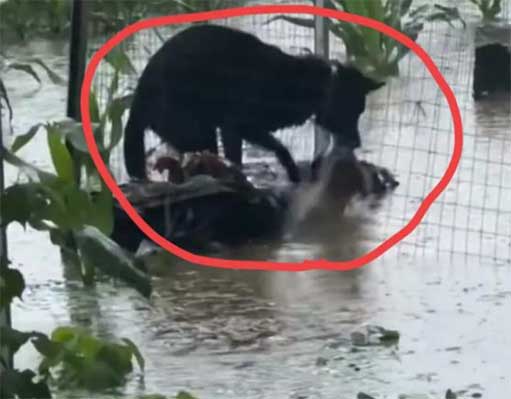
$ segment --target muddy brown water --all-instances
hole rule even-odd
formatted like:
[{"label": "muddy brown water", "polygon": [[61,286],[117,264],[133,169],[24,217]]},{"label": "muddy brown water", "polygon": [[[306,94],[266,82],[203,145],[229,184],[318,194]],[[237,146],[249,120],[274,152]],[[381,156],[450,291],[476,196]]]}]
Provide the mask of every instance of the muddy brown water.
[{"label": "muddy brown water", "polygon": [[[463,158],[455,179],[415,232],[399,246],[362,269],[348,272],[309,271],[298,273],[209,269],[184,263],[172,255],[151,254],[149,263],[154,274],[154,297],[148,302],[120,283],[100,282],[92,289],[84,288],[73,272],[62,268],[57,249],[51,245],[46,235],[12,225],[9,229],[9,250],[14,266],[22,269],[28,284],[22,302],[17,301],[13,311],[13,325],[20,330],[37,329],[48,333],[57,326],[70,323],[85,326],[103,337],[129,337],[139,346],[147,362],[144,378],[135,373],[125,388],[109,396],[159,392],[170,395],[184,388],[202,398],[354,398],[360,390],[378,398],[396,398],[401,394],[424,398],[442,398],[447,390],[464,391],[464,398],[480,392],[484,398],[505,398],[511,391],[511,380],[508,370],[511,359],[511,268],[510,259],[511,215],[510,112],[508,99],[498,99],[478,106],[471,102],[469,84],[471,35],[459,31],[439,32],[433,31],[423,34],[423,42],[454,89],[463,114],[466,137]],[[332,259],[351,258],[372,248],[405,224],[427,192],[437,183],[449,160],[453,144],[450,119],[440,92],[427,78],[427,71],[413,58],[403,64],[403,77],[373,98],[369,117],[362,121],[367,143],[362,156],[396,172],[402,185],[377,210],[369,212],[364,204],[353,206],[336,235],[318,241],[261,244],[223,253],[222,257],[294,261],[322,257]],[[66,89],[46,83],[42,88],[22,74],[11,72],[5,79],[14,109],[14,130],[21,133],[35,122],[60,118],[65,112]],[[32,41],[28,46],[11,48],[10,53],[42,56],[59,73],[67,74],[67,46],[61,42]],[[400,344],[392,346],[356,347],[350,341],[350,333],[361,329],[367,323],[400,331]],[[50,165],[43,134],[21,151],[21,155],[43,168]],[[18,367],[31,367],[38,356],[27,346],[16,359]],[[6,171],[8,184],[16,180],[16,172],[9,165]],[[64,392],[61,397],[88,397],[84,392]],[[296,152],[310,150],[309,142],[305,139]]]}]

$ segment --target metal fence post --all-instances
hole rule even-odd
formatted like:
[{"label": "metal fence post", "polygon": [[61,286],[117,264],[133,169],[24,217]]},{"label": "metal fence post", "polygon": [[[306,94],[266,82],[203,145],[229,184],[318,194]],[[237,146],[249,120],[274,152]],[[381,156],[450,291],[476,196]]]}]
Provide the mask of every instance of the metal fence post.
[{"label": "metal fence post", "polygon": [[[6,230],[2,223],[0,227],[0,276],[3,278],[8,265],[7,260],[8,260],[7,251],[7,235]],[[0,102],[0,202],[4,192],[4,149],[3,142],[2,115],[2,105]],[[0,326],[11,327],[11,313],[9,304],[4,304],[3,308],[0,312]],[[13,368],[13,360],[12,353],[6,348],[2,348],[0,355],[5,362],[5,365],[9,368]]]},{"label": "metal fence post", "polygon": [[80,97],[81,87],[85,71],[87,45],[88,23],[87,13],[88,1],[84,0],[73,0],[72,8],[71,23],[70,52],[68,87],[67,110],[67,116],[76,120],[81,120],[80,109]]},{"label": "metal fence post", "polygon": [[[326,59],[329,59],[329,30],[326,19],[320,16],[315,16],[314,43],[315,54]],[[330,138],[326,136],[324,132],[316,126],[314,128],[314,150],[313,156],[315,157],[320,153],[328,146]],[[324,7],[325,0],[314,0],[314,5],[318,7]]]}]

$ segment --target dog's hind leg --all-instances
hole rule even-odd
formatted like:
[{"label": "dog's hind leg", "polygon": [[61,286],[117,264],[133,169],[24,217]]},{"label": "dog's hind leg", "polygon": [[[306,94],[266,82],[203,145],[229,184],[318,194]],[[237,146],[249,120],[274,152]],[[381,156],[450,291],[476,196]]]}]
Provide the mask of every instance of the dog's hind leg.
[{"label": "dog's hind leg", "polygon": [[226,158],[238,166],[242,166],[242,139],[238,131],[226,128],[221,129],[221,135],[224,152]]},{"label": "dog's hind leg", "polygon": [[200,125],[200,142],[197,143],[197,151],[207,151],[212,154],[217,155],[219,154],[218,147],[216,129],[213,127],[205,125]]},{"label": "dog's hind leg", "polygon": [[289,151],[279,140],[269,133],[261,132],[247,134],[247,132],[244,132],[244,138],[248,141],[254,144],[262,147],[275,153],[279,161],[284,167],[286,170],[290,180],[294,183],[298,183],[301,179],[299,170],[294,160]]}]

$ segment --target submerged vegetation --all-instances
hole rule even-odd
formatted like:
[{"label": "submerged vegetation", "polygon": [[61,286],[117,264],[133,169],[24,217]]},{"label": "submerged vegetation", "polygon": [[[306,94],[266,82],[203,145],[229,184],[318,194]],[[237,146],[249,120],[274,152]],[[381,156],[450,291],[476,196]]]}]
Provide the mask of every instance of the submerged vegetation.
[{"label": "submerged vegetation", "polygon": [[[0,53],[0,71],[3,76],[8,76],[9,72],[14,70],[21,71],[28,75],[41,85],[42,81],[40,75],[39,70],[42,69],[53,84],[66,85],[65,79],[63,79],[48,67],[42,59],[34,57],[23,58],[13,57],[4,53]],[[12,122],[13,116],[13,110],[10,102],[8,93],[3,80],[0,76],[0,102],[4,101],[6,107],[9,115],[9,122]]]}]

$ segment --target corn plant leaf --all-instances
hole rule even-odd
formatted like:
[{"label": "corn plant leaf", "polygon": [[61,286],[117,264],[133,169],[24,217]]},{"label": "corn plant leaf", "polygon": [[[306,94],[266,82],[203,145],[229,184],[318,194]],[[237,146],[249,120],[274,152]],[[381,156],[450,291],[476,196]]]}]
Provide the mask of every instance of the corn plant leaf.
[{"label": "corn plant leaf", "polygon": [[452,22],[457,21],[461,22],[463,28],[466,28],[466,23],[460,14],[458,9],[455,7],[448,7],[438,4],[434,4],[434,10],[425,20],[430,21],[440,20],[448,23],[451,27],[455,27]]},{"label": "corn plant leaf", "polygon": [[107,94],[108,103],[112,101],[113,97],[117,91],[119,86],[119,71],[115,69],[113,77],[110,83]]},{"label": "corn plant leaf", "polygon": [[32,139],[37,133],[42,125],[41,123],[40,123],[33,126],[29,129],[27,133],[20,135],[17,136],[13,142],[10,149],[13,153],[15,153],[32,140]]},{"label": "corn plant leaf", "polygon": [[[362,29],[365,39],[366,45],[368,49],[368,53],[374,55],[372,56],[378,59],[385,57],[382,54],[382,39],[381,41],[382,34],[376,30],[371,28],[363,27]],[[365,4],[368,9],[368,16],[373,19],[384,22],[383,10],[380,3],[380,0],[376,0],[374,1],[370,1]],[[380,6],[376,6],[377,3]],[[372,8],[369,6],[372,5]]]},{"label": "corn plant leaf", "polygon": [[100,117],[99,106],[96,94],[93,90],[90,91],[89,102],[89,111],[92,124],[93,123],[99,123],[100,121]]},{"label": "corn plant leaf", "polygon": [[184,9],[188,11],[197,11],[197,7],[192,6],[188,4],[187,3],[185,0],[171,0],[172,2],[173,3],[180,6]]},{"label": "corn plant leaf", "polygon": [[82,329],[75,327],[62,326],[56,328],[52,331],[51,336],[52,341],[60,343],[65,343],[70,341],[76,337]]},{"label": "corn plant leaf", "polygon": [[278,20],[282,20],[304,28],[313,28],[315,27],[315,23],[314,19],[310,18],[292,17],[293,16],[282,15],[278,15],[276,16],[268,19],[265,23],[265,25]]},{"label": "corn plant leaf", "polygon": [[[384,22],[388,25],[400,31],[401,31],[401,20],[408,10],[411,4],[411,0],[400,3],[401,2],[391,0],[387,0],[385,7],[384,16]],[[403,13],[403,7],[405,3],[409,3],[408,7],[405,13]],[[383,35],[384,38],[390,38],[389,36]]]},{"label": "corn plant leaf", "polygon": [[398,6],[399,7],[400,5],[399,14],[399,15],[404,16],[408,13],[411,7],[413,0],[402,0],[401,2],[392,0],[387,0],[387,3],[390,3]]},{"label": "corn plant leaf", "polygon": [[416,18],[421,16],[421,14],[424,15],[425,13],[430,7],[428,4],[424,4],[410,11],[409,16],[411,18]]},{"label": "corn plant leaf", "polygon": [[53,83],[59,85],[65,85],[66,81],[62,78],[49,67],[48,67],[44,61],[39,58],[33,57],[26,60],[29,62],[34,63],[38,65],[43,69],[44,69],[48,77],[52,82]]},{"label": "corn plant leaf", "polygon": [[71,228],[75,225],[75,219],[73,216],[77,214],[74,209],[70,212],[66,199],[65,187],[75,183],[72,181],[63,181],[59,178],[49,183],[39,184],[40,193],[44,196],[46,204],[41,210],[40,208],[35,216],[34,214],[34,220],[46,220],[50,221],[56,225],[62,230],[67,230]]},{"label": "corn plant leaf", "polygon": [[[345,10],[351,13],[372,18],[379,21],[384,21],[384,10],[380,0],[363,1],[357,0],[343,0],[342,3]],[[380,48],[380,33],[373,29],[361,26],[357,26],[357,30],[362,34],[362,42],[366,49],[368,54],[372,54],[374,58],[379,58]]]},{"label": "corn plant leaf", "polygon": [[136,345],[130,339],[126,338],[122,338],[122,341],[126,343],[126,344],[130,349],[136,360],[141,370],[144,371],[145,367],[145,361],[140,351]]},{"label": "corn plant leaf", "polygon": [[197,399],[196,397],[185,391],[181,391],[176,395],[176,399]]},{"label": "corn plant leaf", "polygon": [[29,183],[16,184],[9,187],[4,191],[0,205],[1,213],[1,225],[6,226],[13,222],[18,222],[24,227],[31,221],[35,214],[36,214],[46,206],[45,195],[41,195],[40,188],[38,183],[29,182]]},{"label": "corn plant leaf", "polygon": [[3,157],[4,161],[16,167],[21,171],[32,181],[50,181],[56,179],[57,177],[55,174],[49,173],[42,170],[36,167],[20,158],[10,151],[4,147],[3,152]]},{"label": "corn plant leaf", "polygon": [[[364,43],[364,37],[362,33],[357,26],[347,23],[337,24],[333,30],[332,28],[333,33],[342,38],[345,45],[349,57],[367,56],[367,48]],[[342,36],[341,36],[340,32],[342,32]]]},{"label": "corn plant leaf", "polygon": [[109,144],[107,148],[108,150],[112,150],[119,142],[123,135],[123,128],[122,117],[129,108],[130,107],[133,96],[132,94],[113,99],[110,103],[108,109],[108,114],[112,124],[111,128]]},{"label": "corn plant leaf", "polygon": [[21,371],[17,369],[8,369],[2,370],[1,381],[1,392],[2,398],[10,398],[31,399],[35,398],[42,399],[51,399],[52,397],[51,393],[45,381],[34,382],[36,377],[35,371],[28,369]]},{"label": "corn plant leaf", "polygon": [[110,51],[105,57],[105,61],[109,63],[113,67],[114,71],[117,71],[124,74],[128,74],[136,73],[136,70],[130,60],[125,51],[123,51],[120,47],[116,47]]},{"label": "corn plant leaf", "polygon": [[[114,228],[113,201],[113,196],[109,189],[104,185],[102,185],[102,190],[93,196],[91,206],[91,212],[88,223],[98,228],[101,232],[107,236],[110,236]],[[87,221],[83,222],[87,224]]]},{"label": "corn plant leaf", "polygon": [[0,309],[2,309],[7,305],[11,303],[14,298],[18,298],[22,301],[22,295],[25,288],[25,282],[23,276],[19,270],[10,268],[6,268],[3,272],[3,274],[0,279]]},{"label": "corn plant leaf", "polygon": [[33,65],[31,65],[27,63],[13,62],[8,65],[7,69],[10,69],[22,71],[33,77],[40,85],[42,82],[39,76],[32,66]]},{"label": "corn plant leaf", "polygon": [[105,235],[98,229],[92,226],[86,226],[74,232],[74,235],[83,261],[88,262],[106,274],[115,278],[119,278],[138,291],[145,296],[150,296],[151,292],[151,284],[149,278],[136,267],[136,260],[128,254],[115,242]]},{"label": "corn plant leaf", "polygon": [[65,181],[73,181],[74,177],[74,166],[72,158],[66,145],[64,140],[62,140],[62,135],[57,131],[53,125],[47,125],[47,139],[51,157],[53,162],[53,164],[58,176]]},{"label": "corn plant leaf", "polygon": [[[69,118],[57,122],[53,122],[53,126],[56,132],[66,139],[66,142],[70,144],[73,148],[73,149],[90,157],[90,153],[85,138],[82,123]],[[96,143],[99,151],[103,154],[106,150],[99,139],[101,135],[101,130],[97,124],[93,124],[93,133],[96,139]]]},{"label": "corn plant leaf", "polygon": [[37,334],[37,336],[32,340],[32,344],[39,353],[45,357],[45,358],[38,367],[38,371],[44,373],[51,367],[57,365],[63,358],[65,354],[65,347],[60,343],[52,340],[44,334]]},{"label": "corn plant leaf", "polygon": [[3,98],[7,106],[7,108],[9,112],[9,123],[12,123],[13,116],[13,112],[8,95],[6,88],[3,81],[0,76],[0,111],[2,107],[1,101]]},{"label": "corn plant leaf", "polygon": [[8,348],[11,353],[14,354],[19,350],[19,348],[26,344],[33,335],[32,333],[28,332],[24,332],[17,330],[13,329],[8,326],[0,326],[0,330],[1,342],[2,346]]}]

